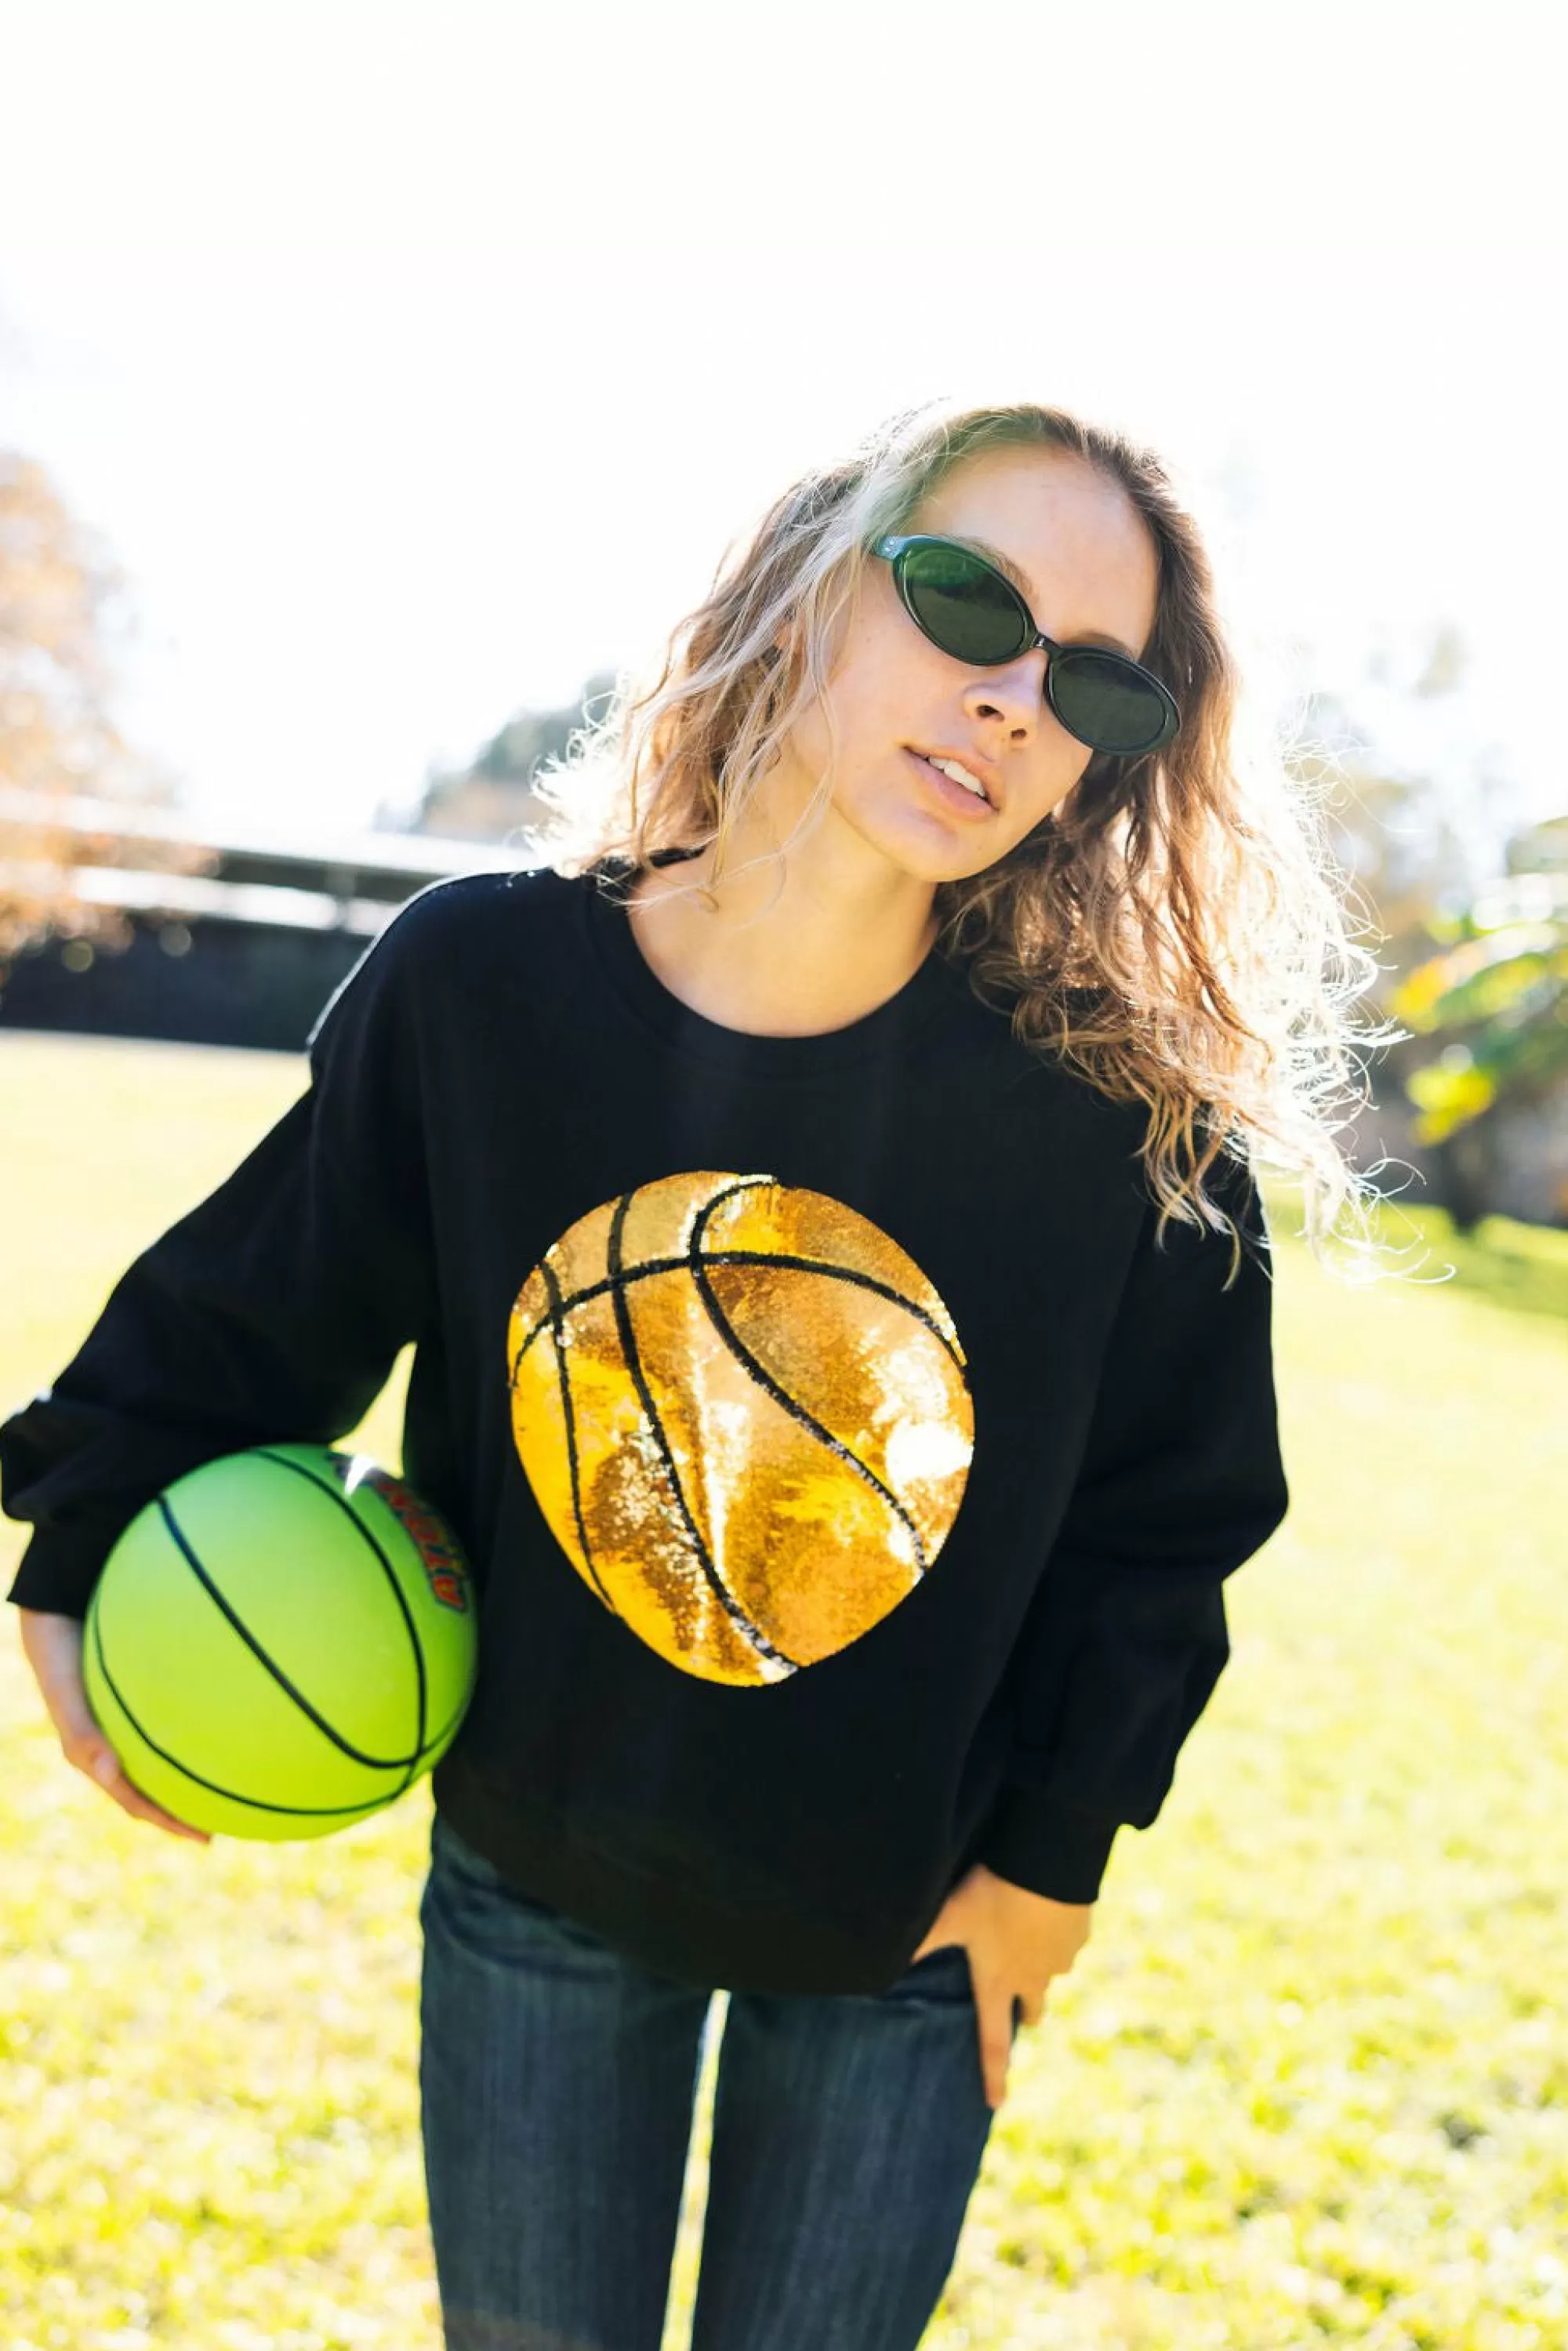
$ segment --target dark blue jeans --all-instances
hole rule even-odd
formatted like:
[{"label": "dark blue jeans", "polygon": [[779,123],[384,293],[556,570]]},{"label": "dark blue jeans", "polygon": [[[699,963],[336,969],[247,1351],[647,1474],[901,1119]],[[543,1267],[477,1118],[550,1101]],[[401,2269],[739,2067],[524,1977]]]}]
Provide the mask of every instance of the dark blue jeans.
[{"label": "dark blue jeans", "polygon": [[[436,1814],[420,1917],[423,1935],[419,2074],[430,2220],[447,2351],[659,2351],[709,1995],[639,1968],[590,1932],[517,1891]],[[967,1952],[956,1945],[927,1956],[883,1995],[780,1996],[732,1992],[720,2048],[693,2351],[914,2351],[945,2284],[992,2117],[984,2096]]]}]

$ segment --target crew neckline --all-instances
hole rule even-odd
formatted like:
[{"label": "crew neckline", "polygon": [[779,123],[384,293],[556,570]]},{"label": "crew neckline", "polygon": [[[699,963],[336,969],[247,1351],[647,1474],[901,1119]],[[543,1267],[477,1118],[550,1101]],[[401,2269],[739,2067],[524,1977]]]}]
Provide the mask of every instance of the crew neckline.
[{"label": "crew neckline", "polygon": [[635,870],[628,861],[609,861],[582,876],[582,914],[602,970],[621,1003],[639,1023],[682,1054],[733,1074],[765,1080],[814,1078],[889,1058],[920,1040],[940,1008],[968,994],[963,977],[936,945],[894,995],[849,1024],[831,1030],[786,1037],[743,1031],[715,1021],[686,1005],[665,986],[644,957],[635,936],[626,894]]}]

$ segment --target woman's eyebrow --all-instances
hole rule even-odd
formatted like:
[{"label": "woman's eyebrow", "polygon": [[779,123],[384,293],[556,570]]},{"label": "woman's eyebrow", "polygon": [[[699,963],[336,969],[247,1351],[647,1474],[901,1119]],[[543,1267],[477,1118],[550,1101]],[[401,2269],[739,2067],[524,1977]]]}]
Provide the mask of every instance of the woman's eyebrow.
[{"label": "woman's eyebrow", "polygon": [[[1019,567],[1005,552],[982,539],[951,532],[946,535],[985,558],[1014,585],[1028,603],[1030,595],[1030,585]],[[1086,631],[1062,643],[1099,645],[1115,651],[1134,662],[1139,656],[1120,641],[1106,632]]]}]

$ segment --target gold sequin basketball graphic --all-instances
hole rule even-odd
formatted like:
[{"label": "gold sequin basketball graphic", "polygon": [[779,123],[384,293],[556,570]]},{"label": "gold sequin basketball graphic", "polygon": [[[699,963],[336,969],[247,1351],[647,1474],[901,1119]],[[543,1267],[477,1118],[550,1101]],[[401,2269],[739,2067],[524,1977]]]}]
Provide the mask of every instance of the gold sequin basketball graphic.
[{"label": "gold sequin basketball graphic", "polygon": [[555,1537],[595,1594],[653,1649],[685,1672],[736,1686],[775,1682],[836,1652],[872,1628],[914,1589],[941,1551],[963,1498],[973,1447],[973,1417],[963,1351],[942,1299],[911,1258],[869,1220],[828,1196],[759,1176],[702,1172],[666,1176],[592,1210],[571,1227],[528,1277],[510,1314],[508,1346],[514,1439],[535,1495]]}]

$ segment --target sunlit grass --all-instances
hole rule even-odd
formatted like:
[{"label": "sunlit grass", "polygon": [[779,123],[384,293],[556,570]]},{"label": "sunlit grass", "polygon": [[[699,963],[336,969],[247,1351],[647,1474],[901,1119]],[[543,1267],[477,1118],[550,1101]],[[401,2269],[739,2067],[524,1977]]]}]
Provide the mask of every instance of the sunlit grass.
[{"label": "sunlit grass", "polygon": [[[1568,1855],[1568,1626],[1563,1603],[1563,1431],[1568,1425],[1568,1238],[1495,1224],[1457,1245],[1436,1213],[1416,1213],[1450,1283],[1349,1291],[1283,1243],[1277,1288],[1279,1377],[1293,1509],[1280,1535],[1229,1586],[1234,1654],[1155,1830],[1119,1840],[1088,1949],[1019,2053],[930,2351],[1293,2351],[1324,2343],[1386,2351],[1547,2351],[1568,2337],[1568,2058],[1562,2032],[1562,1891]],[[439,2340],[419,2146],[416,2074],[417,1906],[430,1820],[427,1785],[378,1819],[319,1844],[192,1847],[125,1819],[63,1765],[6,1614],[0,1639],[0,2339],[16,2350],[434,2351]],[[225,1175],[304,1082],[295,1058],[10,1035],[0,1036],[7,1149],[0,1171],[0,1408],[9,1409],[68,1359],[130,1256]],[[407,1357],[356,1440],[394,1464]],[[0,1520],[0,1570],[8,1581],[26,1531]]]}]

